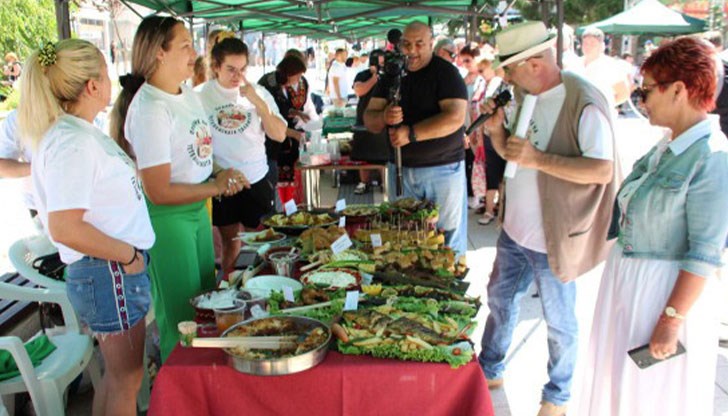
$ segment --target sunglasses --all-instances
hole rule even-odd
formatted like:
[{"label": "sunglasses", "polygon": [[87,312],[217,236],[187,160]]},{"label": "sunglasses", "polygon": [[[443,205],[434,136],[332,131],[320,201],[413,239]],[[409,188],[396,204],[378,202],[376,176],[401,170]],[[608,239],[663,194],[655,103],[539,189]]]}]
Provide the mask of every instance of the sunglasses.
[{"label": "sunglasses", "polygon": [[638,96],[641,102],[646,102],[650,94],[656,87],[666,85],[673,83],[673,81],[668,82],[659,82],[651,84],[644,84],[638,88],[635,89],[635,92]]},{"label": "sunglasses", "polygon": [[445,49],[443,49],[445,53],[447,53],[450,57],[450,58],[454,60],[456,58],[457,54],[455,52]]}]

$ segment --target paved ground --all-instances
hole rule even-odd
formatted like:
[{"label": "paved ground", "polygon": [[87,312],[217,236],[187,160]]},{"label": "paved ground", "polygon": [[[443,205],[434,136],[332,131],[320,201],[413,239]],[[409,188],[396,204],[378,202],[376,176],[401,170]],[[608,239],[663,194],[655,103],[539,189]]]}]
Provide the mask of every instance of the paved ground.
[{"label": "paved ground", "polygon": [[[543,321],[539,300],[530,296],[524,297],[521,307],[521,315],[515,331],[513,343],[508,354],[504,388],[493,392],[492,397],[497,416],[519,415],[535,415],[539,405],[541,386],[545,383],[547,355],[546,342],[546,328]],[[0,180],[0,273],[11,269],[7,260],[7,247],[18,238],[32,232],[33,226],[18,196],[18,184],[14,181]],[[476,223],[477,218],[471,211],[469,225],[469,244],[468,261],[471,271],[468,278],[472,281],[470,294],[486,299],[485,289],[495,254],[495,242],[499,231],[495,225],[481,226]],[[629,172],[633,161],[653,145],[656,135],[637,120],[620,121],[619,145],[623,167]],[[578,279],[577,315],[580,319],[581,343],[582,352],[586,346],[601,272],[600,268]],[[717,362],[718,370],[715,386],[715,415],[728,415],[728,349],[721,349]],[[90,414],[91,392],[70,398],[69,414]],[[477,318],[482,325],[475,330],[474,339],[478,345],[488,311],[485,305]],[[323,185],[323,203],[333,204],[337,191],[327,185]],[[580,373],[575,374],[575,386],[579,384]],[[381,196],[375,193],[374,202],[380,202]],[[572,402],[575,408],[578,397]]]}]

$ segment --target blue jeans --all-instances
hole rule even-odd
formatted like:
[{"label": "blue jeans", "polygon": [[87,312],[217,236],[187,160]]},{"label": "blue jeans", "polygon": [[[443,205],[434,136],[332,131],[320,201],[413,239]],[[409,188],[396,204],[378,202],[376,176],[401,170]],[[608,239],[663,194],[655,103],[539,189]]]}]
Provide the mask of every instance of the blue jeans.
[{"label": "blue jeans", "polygon": [[[465,171],[465,165],[464,161],[431,167],[403,167],[403,197],[409,197],[434,201],[439,207],[439,218],[437,228],[444,230],[446,244],[452,248],[458,256],[465,255],[467,250],[467,197]],[[395,177],[393,181],[396,185],[396,175],[393,168],[389,178]],[[390,191],[394,194],[395,187],[391,186]]]},{"label": "blue jeans", "polygon": [[578,325],[575,314],[576,282],[563,283],[553,274],[549,266],[546,254],[527,249],[514,242],[505,232],[501,232],[497,245],[497,254],[488,286],[488,304],[490,311],[481,343],[482,349],[478,359],[486,377],[490,379],[502,379],[505,367],[504,360],[512,339],[512,334],[517,322],[520,308],[520,301],[534,280],[538,290],[547,327],[549,358],[547,367],[549,381],[543,388],[542,399],[557,405],[562,405],[569,401],[571,384],[578,348]]}]

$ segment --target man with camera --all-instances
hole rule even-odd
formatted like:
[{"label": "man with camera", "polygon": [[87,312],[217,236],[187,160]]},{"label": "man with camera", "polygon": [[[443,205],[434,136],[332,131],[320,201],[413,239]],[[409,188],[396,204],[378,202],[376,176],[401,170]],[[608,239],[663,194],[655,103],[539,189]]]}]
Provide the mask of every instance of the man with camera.
[{"label": "man with camera", "polygon": [[[383,50],[377,48],[369,54],[368,68],[359,72],[356,76],[353,83],[353,89],[359,100],[357,105],[356,126],[364,126],[363,116],[372,95],[374,88],[379,80],[379,73],[383,66],[385,54]],[[351,155],[352,159],[378,164],[386,164],[389,160],[389,146],[387,133],[383,131],[375,134],[360,128],[354,131]],[[355,194],[364,194],[370,190],[370,170],[360,170],[360,181],[354,191]]]},{"label": "man with camera", "polygon": [[462,78],[454,66],[433,54],[433,40],[431,28],[422,22],[413,22],[406,26],[402,37],[401,50],[405,57],[390,54],[385,61],[385,72],[387,76],[401,68],[405,70],[401,82],[399,103],[392,103],[391,87],[380,81],[377,85],[364,115],[364,122],[368,130],[375,133],[387,128],[392,146],[401,149],[402,158],[403,196],[432,200],[440,206],[437,227],[445,230],[446,242],[460,257],[467,251],[467,200],[463,141],[464,133],[463,126],[467,104],[467,91]]},{"label": "man with camera", "polygon": [[504,127],[504,111],[490,99],[481,109],[483,113],[494,115],[484,123],[495,149],[507,161],[518,165],[515,175],[507,180],[502,205],[505,211],[502,230],[497,243],[496,257],[488,285],[488,304],[490,312],[486,322],[479,361],[491,389],[502,386],[506,356],[518,318],[520,300],[534,281],[539,292],[547,328],[549,357],[547,369],[549,380],[543,388],[540,416],[559,416],[566,413],[578,346],[578,326],[575,313],[576,289],[574,279],[590,270],[605,259],[610,246],[606,240],[619,179],[619,168],[616,164],[612,115],[608,101],[595,85],[574,73],[561,71],[556,62],[555,37],[549,34],[544,24],[539,21],[513,25],[496,35],[500,61],[508,82],[530,94],[524,101],[536,100],[525,137],[517,137]]}]

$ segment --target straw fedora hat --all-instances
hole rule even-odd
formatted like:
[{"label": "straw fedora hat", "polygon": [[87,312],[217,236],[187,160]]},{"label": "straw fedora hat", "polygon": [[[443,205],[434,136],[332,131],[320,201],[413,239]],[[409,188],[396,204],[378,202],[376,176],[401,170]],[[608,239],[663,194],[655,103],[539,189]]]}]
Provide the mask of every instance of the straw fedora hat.
[{"label": "straw fedora hat", "polygon": [[549,32],[544,24],[539,21],[530,21],[511,26],[496,34],[496,43],[499,53],[500,68],[514,62],[520,61],[544,51],[554,46],[556,41],[556,35]]}]

